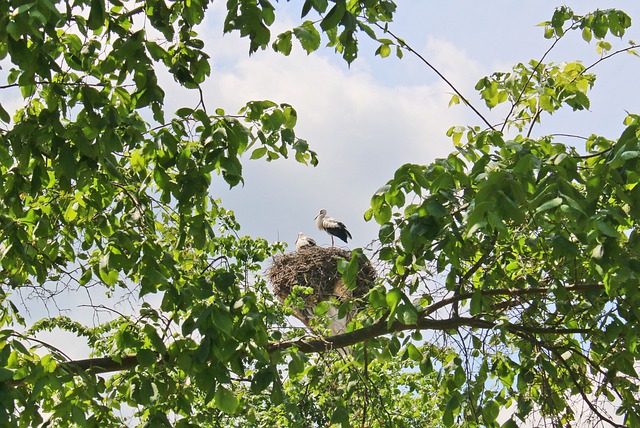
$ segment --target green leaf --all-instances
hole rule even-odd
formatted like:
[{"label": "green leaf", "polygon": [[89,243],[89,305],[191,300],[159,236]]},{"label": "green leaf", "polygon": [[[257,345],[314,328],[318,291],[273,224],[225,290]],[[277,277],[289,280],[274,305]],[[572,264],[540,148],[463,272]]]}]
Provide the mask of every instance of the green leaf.
[{"label": "green leaf", "polygon": [[398,305],[403,298],[403,294],[401,290],[397,288],[394,288],[387,293],[385,298],[387,306],[392,312]]},{"label": "green leaf", "polygon": [[457,415],[457,411],[460,405],[458,395],[453,395],[448,401],[442,416],[442,421],[445,427],[449,427],[453,426],[454,422],[454,411]]},{"label": "green leaf", "polygon": [[12,379],[14,375],[14,371],[3,367],[0,367],[0,382],[4,382]]},{"label": "green leaf", "polygon": [[640,151],[626,151],[620,154],[620,158],[625,161],[629,161],[628,160],[640,157]]},{"label": "green leaf", "polygon": [[152,41],[146,41],[145,45],[148,51],[151,56],[155,61],[159,61],[166,57],[167,56],[167,52],[159,45],[156,43]]},{"label": "green leaf", "polygon": [[118,279],[118,271],[109,269],[109,253],[101,258],[99,266],[99,275],[102,281],[106,284],[111,287],[117,283]]},{"label": "green leaf", "polygon": [[189,116],[193,115],[194,111],[192,108],[184,107],[185,108],[180,108],[175,112],[176,116],[183,118],[189,117]]},{"label": "green leaf", "polygon": [[332,414],[331,419],[331,424],[339,424],[343,427],[350,427],[349,417],[349,413],[347,409],[340,403],[335,409]]},{"label": "green leaf", "polygon": [[392,211],[390,206],[386,203],[382,203],[379,208],[380,209],[374,210],[374,215],[375,219],[378,224],[384,224],[389,222],[391,218],[392,214]]},{"label": "green leaf", "polygon": [[418,311],[411,303],[407,303],[402,305],[398,306],[397,311],[397,317],[399,321],[406,325],[416,325],[418,320]]},{"label": "green leaf", "polygon": [[489,400],[485,405],[482,410],[483,415],[485,422],[489,424],[494,422],[498,416],[500,411],[500,407],[498,403],[494,400]]},{"label": "green leaf", "polygon": [[378,236],[382,244],[391,244],[395,237],[395,226],[391,223],[386,223],[381,225]]},{"label": "green leaf", "polygon": [[616,238],[620,238],[620,233],[611,224],[601,220],[597,220],[599,221],[596,221],[596,226],[598,230],[599,230],[604,234],[611,237]]},{"label": "green leaf", "polygon": [[258,159],[263,157],[267,154],[267,150],[268,151],[266,147],[259,147],[253,151],[250,157],[252,159]]},{"label": "green leaf", "polygon": [[224,311],[214,307],[213,314],[213,321],[214,325],[227,335],[231,335],[233,327],[233,321],[230,313]]},{"label": "green leaf", "polygon": [[290,376],[294,377],[298,374],[303,372],[304,370],[304,363],[303,361],[297,353],[293,353],[290,355],[291,359],[288,366]]},{"label": "green leaf", "polygon": [[305,21],[302,25],[293,29],[293,33],[299,41],[304,50],[308,53],[314,52],[320,47],[321,41],[321,37],[318,31],[315,27],[312,21]]},{"label": "green leaf", "polygon": [[63,216],[65,221],[70,222],[72,222],[77,218],[78,214],[78,204],[79,203],[75,202],[73,203],[68,205],[67,209],[65,211]]},{"label": "green leaf", "polygon": [[221,384],[217,389],[214,396],[214,403],[217,408],[222,411],[228,414],[234,414],[238,408],[239,402],[236,396],[230,391],[223,386]]},{"label": "green leaf", "polygon": [[136,355],[136,359],[142,367],[151,367],[156,361],[157,357],[157,353],[150,349],[139,349]]},{"label": "green leaf", "polygon": [[302,7],[301,14],[301,18],[303,18],[308,14],[311,9],[313,4],[313,0],[305,0],[305,1]]},{"label": "green leaf", "polygon": [[429,199],[426,204],[426,207],[429,214],[435,217],[442,217],[447,216],[448,212],[444,205],[443,205],[439,202],[438,201],[433,199]]},{"label": "green leaf", "polygon": [[314,310],[314,314],[317,316],[322,316],[326,314],[331,307],[332,305],[330,301],[325,300],[320,302],[315,306]]},{"label": "green leaf", "polygon": [[273,381],[274,375],[271,370],[261,370],[252,377],[251,384],[251,391],[254,393],[260,393],[264,392]]},{"label": "green leaf", "polygon": [[89,16],[87,22],[88,27],[92,30],[98,30],[104,25],[105,21],[105,0],[91,0],[91,6]]},{"label": "green leaf", "polygon": [[374,308],[383,307],[387,307],[387,305],[386,294],[382,291],[378,289],[375,289],[370,292],[369,297],[369,301],[373,309]]},{"label": "green leaf", "polygon": [[339,24],[343,17],[346,11],[345,7],[343,2],[337,2],[334,6],[325,16],[322,20],[320,24],[321,28],[325,31],[335,28]]},{"label": "green leaf", "polygon": [[286,32],[279,34],[275,41],[273,42],[272,46],[275,52],[279,52],[286,56],[290,55],[292,48],[292,31],[286,31]]},{"label": "green leaf", "polygon": [[13,21],[9,21],[5,28],[5,29],[10,36],[15,41],[19,40],[22,33],[20,27],[17,23],[12,20]]},{"label": "green leaf", "polygon": [[560,196],[555,198],[547,201],[539,206],[536,210],[537,213],[540,212],[546,211],[557,207],[562,204],[563,200]]},{"label": "green leaf", "polygon": [[483,306],[481,290],[477,290],[473,292],[470,305],[470,311],[471,315],[476,315],[482,312]]},{"label": "green leaf", "polygon": [[423,355],[420,351],[413,343],[409,343],[407,346],[407,353],[409,357],[410,358],[415,361],[419,362],[423,360]]},{"label": "green leaf", "polygon": [[1,120],[6,123],[9,123],[11,119],[11,118],[8,112],[3,108],[1,104],[0,105],[0,120]]}]

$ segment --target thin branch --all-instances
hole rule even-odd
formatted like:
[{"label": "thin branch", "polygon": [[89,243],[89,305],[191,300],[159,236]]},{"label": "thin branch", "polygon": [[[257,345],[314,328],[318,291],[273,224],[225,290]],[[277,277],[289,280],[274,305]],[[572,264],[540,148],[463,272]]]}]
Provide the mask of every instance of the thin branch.
[{"label": "thin branch", "polygon": [[[31,84],[38,85],[49,85],[72,86],[95,87],[100,87],[102,88],[108,85],[105,83],[90,83],[78,81],[74,82],[57,82],[49,81],[43,80],[45,81],[35,81]],[[16,83],[11,84],[0,85],[0,90],[26,86],[27,85]],[[123,85],[119,85],[119,87],[130,87],[135,86],[132,84],[127,84]]]},{"label": "thin branch", "polygon": [[580,74],[584,74],[585,73],[589,70],[597,65],[601,62],[606,60],[618,54],[625,52],[627,52],[634,49],[640,48],[640,44],[636,44],[626,48],[620,49],[607,55],[603,56],[599,59],[584,69]]},{"label": "thin branch", "polygon": [[394,38],[400,47],[405,49],[417,57],[434,72],[454,91],[467,106],[473,110],[473,111],[490,129],[495,130],[494,126],[490,124],[486,118],[473,106],[467,98],[462,95],[462,94],[445,76],[419,53],[416,51],[403,40],[388,29],[377,23],[375,25],[380,29]]},{"label": "thin branch", "polygon": [[579,139],[584,140],[588,140],[588,137],[585,137],[580,135],[563,133],[551,133],[553,134],[548,134],[548,136],[557,137],[566,137]]},{"label": "thin branch", "polygon": [[411,330],[427,330],[442,331],[455,330],[462,327],[467,327],[485,329],[504,328],[513,333],[546,334],[572,334],[589,333],[587,329],[569,329],[533,327],[504,323],[500,324],[473,317],[456,317],[448,319],[438,320],[426,318],[420,318],[416,324],[404,324],[396,320],[389,325],[386,319],[382,319],[374,324],[351,332],[320,339],[298,339],[289,341],[273,343],[268,346],[268,352],[274,352],[295,347],[301,352],[308,353],[320,353],[353,345],[369,339],[397,332]]},{"label": "thin branch", "polygon": [[540,108],[538,108],[534,116],[531,120],[529,129],[526,136],[527,139],[530,138],[533,128],[534,127],[536,122],[540,115],[543,110]]},{"label": "thin branch", "polygon": [[567,371],[572,382],[574,384],[583,400],[594,414],[598,416],[602,420],[617,428],[625,428],[625,425],[618,424],[599,411],[586,394],[580,384],[578,377],[567,361],[562,356],[557,347],[549,346],[543,342],[533,337],[526,335],[519,335],[523,338],[534,344],[550,351],[564,367]]},{"label": "thin branch", "polygon": [[[531,327],[511,324],[500,324],[472,317],[459,317],[449,319],[437,320],[422,318],[415,324],[410,325],[395,321],[389,326],[385,318],[372,325],[350,332],[329,337],[315,339],[303,338],[287,341],[272,343],[266,349],[271,353],[295,347],[302,353],[321,353],[353,345],[369,339],[397,332],[411,330],[433,330],[442,331],[453,330],[463,327],[490,329],[502,327],[515,334],[568,334],[585,333],[589,330],[581,329],[570,329]],[[58,368],[69,373],[99,374],[132,369],[138,365],[137,355],[127,355],[120,357],[103,357],[63,362],[58,364]],[[15,384],[22,383],[18,379]]]},{"label": "thin branch", "polygon": [[502,127],[499,131],[503,132],[505,128],[509,121],[509,119],[513,112],[515,108],[519,103],[528,85],[537,71],[539,67],[547,56],[560,40],[560,38],[556,38],[554,42],[547,50],[542,56],[532,71],[517,98],[512,104],[511,108],[504,120]]},{"label": "thin branch", "polygon": [[613,150],[613,146],[602,151],[586,155],[576,156],[572,157],[575,159],[587,159],[595,157],[598,157],[608,153]]},{"label": "thin branch", "polygon": [[[476,262],[463,276],[460,280],[455,288],[454,293],[454,297],[459,296],[462,288],[469,280],[486,262],[493,252],[497,238],[497,234],[495,234],[491,239],[488,250],[482,254],[482,255]],[[455,316],[458,316],[459,310],[459,301],[456,301],[453,307],[453,312]]]},{"label": "thin branch", "polygon": [[[477,290],[472,292],[465,293],[445,299],[439,301],[425,308],[420,315],[423,316],[429,316],[439,309],[456,302],[471,299],[476,292],[478,292],[484,296],[498,296],[502,295],[509,296],[518,296],[536,294],[546,294],[553,291],[553,288],[549,287],[538,287],[534,288],[512,289]],[[599,284],[581,284],[573,286],[565,287],[565,291],[570,292],[595,291],[604,289],[603,285]]]}]

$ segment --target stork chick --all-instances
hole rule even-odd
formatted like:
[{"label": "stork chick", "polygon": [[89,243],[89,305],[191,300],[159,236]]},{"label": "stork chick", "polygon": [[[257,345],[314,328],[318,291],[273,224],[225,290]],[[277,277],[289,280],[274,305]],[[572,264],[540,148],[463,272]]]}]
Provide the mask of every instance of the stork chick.
[{"label": "stork chick", "polygon": [[296,243],[295,241],[296,250],[299,251],[302,249],[308,249],[308,248],[316,246],[316,244],[315,240],[307,236],[306,236],[301,232],[299,232],[297,236]]}]

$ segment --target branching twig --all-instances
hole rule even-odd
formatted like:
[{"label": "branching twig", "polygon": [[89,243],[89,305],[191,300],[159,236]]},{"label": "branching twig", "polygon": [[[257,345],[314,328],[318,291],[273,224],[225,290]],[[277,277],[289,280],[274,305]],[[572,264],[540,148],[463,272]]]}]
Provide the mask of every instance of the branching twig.
[{"label": "branching twig", "polygon": [[532,79],[539,67],[542,63],[546,57],[554,48],[560,40],[560,38],[556,38],[556,39],[539,60],[529,76],[517,98],[512,104],[511,108],[504,120],[502,127],[500,130],[502,133],[509,122],[510,115],[512,115],[515,108],[519,103],[521,99],[524,94],[529,83]]},{"label": "branching twig", "polygon": [[539,107],[536,111],[536,112],[530,122],[530,124],[526,137],[527,139],[530,138],[533,128],[538,118],[543,110],[540,108]]},{"label": "branching twig", "polygon": [[[495,233],[490,242],[489,248],[463,276],[460,280],[454,292],[454,297],[458,296],[461,294],[460,292],[465,283],[467,283],[472,276],[478,271],[491,255],[493,252],[497,237]],[[459,301],[456,301],[452,308],[456,317],[459,311]]]},{"label": "branching twig", "polygon": [[528,335],[518,335],[521,337],[542,348],[546,349],[551,352],[562,365],[568,373],[571,380],[580,395],[591,411],[602,420],[617,428],[625,428],[625,425],[619,424],[607,417],[608,416],[601,413],[591,401],[580,384],[579,378],[569,364],[563,357],[557,347],[549,346],[543,342],[535,338]]}]

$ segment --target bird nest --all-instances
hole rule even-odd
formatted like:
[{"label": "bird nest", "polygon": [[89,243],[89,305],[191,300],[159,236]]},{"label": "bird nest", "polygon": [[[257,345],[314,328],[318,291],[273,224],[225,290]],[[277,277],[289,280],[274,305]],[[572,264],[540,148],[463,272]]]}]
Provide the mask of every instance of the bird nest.
[{"label": "bird nest", "polygon": [[351,298],[356,300],[364,297],[373,286],[376,276],[375,270],[369,261],[365,259],[359,259],[359,268],[354,286],[350,289],[345,286],[342,280],[342,276],[337,267],[339,259],[351,260],[351,252],[337,248],[305,247],[304,249],[274,257],[272,265],[268,268],[267,275],[273,287],[274,294],[283,302],[291,295],[294,287],[309,287],[314,291],[310,294],[302,296],[304,301],[304,309],[296,311],[295,315],[307,325],[310,317],[314,314],[314,309],[319,302],[335,299],[339,302],[343,302]]}]

